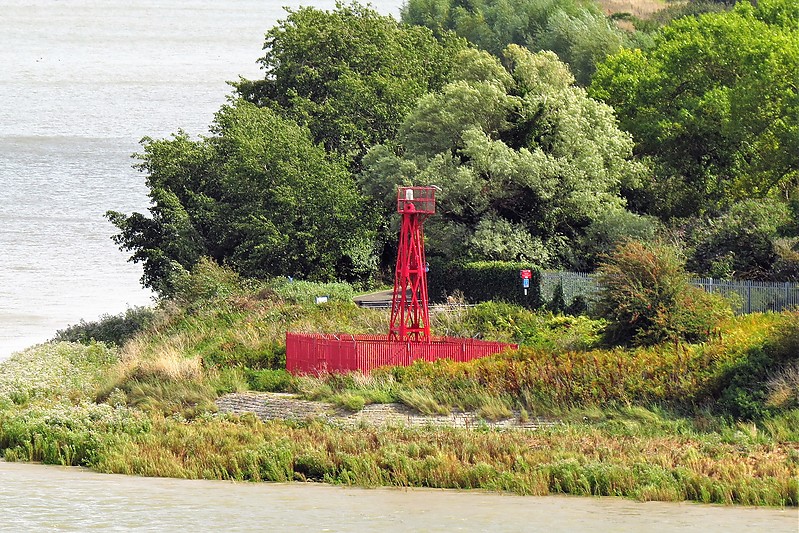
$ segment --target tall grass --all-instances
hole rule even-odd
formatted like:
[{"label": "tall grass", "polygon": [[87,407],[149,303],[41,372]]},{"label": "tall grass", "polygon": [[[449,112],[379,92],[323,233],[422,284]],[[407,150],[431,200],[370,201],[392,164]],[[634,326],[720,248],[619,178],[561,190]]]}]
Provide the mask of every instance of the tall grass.
[{"label": "tall grass", "polygon": [[[617,348],[562,351],[538,347],[522,347],[515,353],[498,355],[463,363],[442,360],[432,363],[418,362],[408,367],[377,370],[374,375],[390,374],[401,388],[424,390],[434,394],[440,403],[455,405],[475,404],[469,398],[502,398],[534,411],[546,406],[562,408],[590,405],[666,405],[689,412],[716,403],[739,381],[747,382],[765,367],[778,369],[780,360],[789,363],[790,344],[791,334],[784,333],[797,321],[794,313],[730,319],[724,335],[707,343],[693,345],[677,343],[634,349]],[[731,373],[741,378],[736,381],[729,377]]]},{"label": "tall grass", "polygon": [[153,431],[135,436],[101,455],[95,465],[100,471],[132,474],[262,481],[309,480],[368,486],[385,485],[497,490],[540,495],[554,493],[622,496],[645,500],[692,500],[710,503],[761,505],[796,505],[799,486],[796,475],[799,458],[785,445],[730,444],[711,438],[659,435],[644,439],[584,425],[569,425],[533,433],[401,428],[345,430],[321,423],[294,424],[278,422],[262,423],[250,417],[235,417],[182,424],[166,418],[154,423]]}]

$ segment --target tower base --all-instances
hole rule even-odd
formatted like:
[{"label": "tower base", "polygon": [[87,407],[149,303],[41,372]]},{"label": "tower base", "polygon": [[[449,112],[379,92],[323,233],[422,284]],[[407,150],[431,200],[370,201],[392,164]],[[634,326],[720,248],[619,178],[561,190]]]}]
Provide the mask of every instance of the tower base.
[{"label": "tower base", "polygon": [[434,337],[427,341],[404,341],[390,340],[386,335],[370,335],[286,333],[286,369],[293,374],[306,374],[341,373],[357,371],[367,374],[375,368],[383,366],[408,366],[417,360],[432,361],[444,358],[459,362],[464,362],[502,352],[506,349],[516,349],[519,345],[464,338]]}]

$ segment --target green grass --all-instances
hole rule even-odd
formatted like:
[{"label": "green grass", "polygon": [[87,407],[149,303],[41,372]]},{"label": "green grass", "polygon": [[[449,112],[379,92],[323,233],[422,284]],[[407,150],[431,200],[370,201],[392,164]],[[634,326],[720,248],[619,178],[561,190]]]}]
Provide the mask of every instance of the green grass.
[{"label": "green grass", "polygon": [[276,422],[262,423],[250,417],[200,420],[187,424],[165,419],[155,423],[153,431],[128,438],[123,445],[105,451],[94,466],[100,471],[144,475],[162,475],[257,481],[322,481],[340,484],[370,486],[387,485],[469,489],[479,488],[537,495],[558,494],[621,496],[643,500],[681,501],[687,499],[710,503],[784,506],[797,504],[797,453],[784,445],[745,442],[727,443],[710,435],[669,435],[666,430],[641,439],[630,436],[630,428],[617,429],[572,423],[534,433],[401,428],[345,430],[317,422],[298,424]]}]

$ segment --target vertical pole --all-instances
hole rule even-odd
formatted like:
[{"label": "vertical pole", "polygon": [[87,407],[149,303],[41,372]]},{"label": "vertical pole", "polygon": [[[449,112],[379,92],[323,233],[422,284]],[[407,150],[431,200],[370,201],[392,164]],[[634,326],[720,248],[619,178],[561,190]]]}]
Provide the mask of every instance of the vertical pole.
[{"label": "vertical pole", "polygon": [[781,311],[788,308],[789,304],[789,282],[786,281],[784,284],[784,296],[785,294],[784,302],[779,311]]}]

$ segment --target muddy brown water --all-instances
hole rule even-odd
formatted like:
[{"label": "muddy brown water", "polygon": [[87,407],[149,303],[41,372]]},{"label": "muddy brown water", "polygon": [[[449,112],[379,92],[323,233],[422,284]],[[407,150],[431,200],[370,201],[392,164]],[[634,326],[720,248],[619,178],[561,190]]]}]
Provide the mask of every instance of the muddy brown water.
[{"label": "muddy brown water", "polygon": [[685,503],[639,502],[615,498],[590,498],[559,496],[531,497],[473,491],[418,489],[366,489],[315,484],[238,483],[198,480],[185,480],[98,474],[84,469],[0,462],[0,531],[172,531],[182,528],[212,531],[473,531],[619,532],[634,531],[770,532],[799,532],[799,514],[796,509],[731,507]]}]

